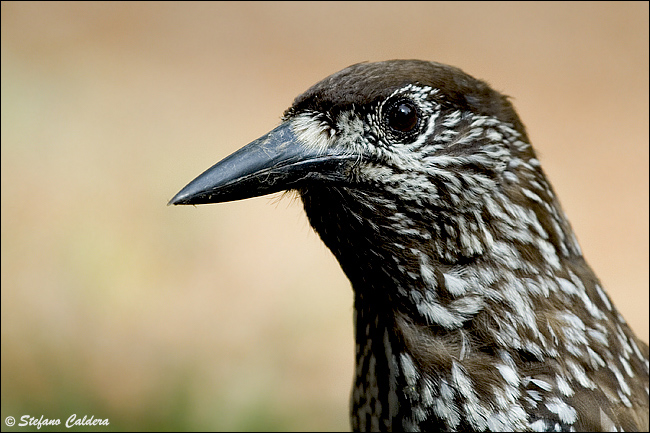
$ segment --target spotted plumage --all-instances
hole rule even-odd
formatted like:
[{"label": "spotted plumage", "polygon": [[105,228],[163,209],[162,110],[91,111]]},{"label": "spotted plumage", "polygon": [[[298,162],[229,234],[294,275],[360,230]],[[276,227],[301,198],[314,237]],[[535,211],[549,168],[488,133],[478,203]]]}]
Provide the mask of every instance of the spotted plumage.
[{"label": "spotted plumage", "polygon": [[285,113],[281,126],[212,167],[173,198],[172,204],[194,204],[227,201],[285,190],[298,190],[311,225],[338,260],[353,286],[355,299],[356,367],[351,400],[351,421],[353,430],[544,431],[648,430],[648,346],[637,338],[612,303],[584,258],[567,219],[543,171],[522,124],[508,99],[459,69],[437,63],[411,60],[355,64],[321,81],[297,98]]}]

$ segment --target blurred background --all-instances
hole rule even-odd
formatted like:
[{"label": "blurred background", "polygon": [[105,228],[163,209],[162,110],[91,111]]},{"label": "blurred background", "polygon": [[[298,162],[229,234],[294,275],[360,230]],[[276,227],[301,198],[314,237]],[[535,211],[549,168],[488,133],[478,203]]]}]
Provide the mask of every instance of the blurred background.
[{"label": "blurred background", "polygon": [[167,201],[194,177],[220,159],[273,128],[294,97],[324,77],[356,62],[416,57],[455,65],[511,96],[590,262],[623,315],[642,339],[648,342],[648,2],[474,3],[275,3],[24,3],[2,2],[1,273],[1,417],[28,415],[66,420],[72,413],[110,419],[110,430],[346,430],[353,365],[352,292],[336,261],[309,227],[299,201],[274,196],[203,207],[166,207]]}]

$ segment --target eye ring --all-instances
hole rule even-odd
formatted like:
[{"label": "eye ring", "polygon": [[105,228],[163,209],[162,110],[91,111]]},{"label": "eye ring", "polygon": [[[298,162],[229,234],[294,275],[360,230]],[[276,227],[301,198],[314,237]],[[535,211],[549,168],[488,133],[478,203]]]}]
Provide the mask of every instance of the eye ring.
[{"label": "eye ring", "polygon": [[388,108],[384,117],[386,125],[394,131],[401,133],[408,133],[414,131],[419,126],[420,120],[419,112],[415,103],[408,99],[400,99],[391,104]]}]

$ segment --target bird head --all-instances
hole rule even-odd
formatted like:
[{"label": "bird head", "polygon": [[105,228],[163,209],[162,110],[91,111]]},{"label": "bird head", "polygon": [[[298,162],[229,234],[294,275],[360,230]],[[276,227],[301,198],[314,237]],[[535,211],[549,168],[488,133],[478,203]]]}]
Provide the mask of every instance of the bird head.
[{"label": "bird head", "polygon": [[[437,262],[453,264],[482,255],[494,245],[495,240],[523,223],[522,233],[541,220],[558,220],[551,225],[552,238],[565,237],[551,191],[542,173],[523,126],[507,97],[493,90],[485,83],[451,66],[416,60],[393,60],[384,62],[355,64],[326,78],[295,99],[279,126],[208,169],[175,196],[169,204],[205,204],[242,199],[287,190],[298,190],[311,223],[343,265],[342,255],[356,254],[364,263],[374,255],[382,260],[391,254],[391,248],[408,249],[417,244],[421,253]],[[534,209],[541,215],[533,218],[503,203],[521,203],[521,209]],[[355,240],[354,252],[346,251],[350,235],[363,237]],[[377,245],[383,245],[389,251],[377,251]],[[364,251],[364,243],[373,251]]]},{"label": "bird head", "polygon": [[[495,150],[486,142],[487,133],[500,134],[502,125],[509,128],[508,134],[527,142],[525,130],[507,98],[491,89],[488,85],[451,66],[416,60],[395,60],[383,62],[355,64],[326,78],[295,99],[293,105],[285,111],[281,125],[210,168],[171,199],[170,204],[200,204],[222,202],[263,195],[282,190],[301,189],[313,184],[342,183],[355,188],[374,188],[379,194],[391,180],[385,176],[390,171],[427,175],[438,167],[449,166],[450,158],[458,157],[456,163],[472,164],[467,158],[475,155],[477,170],[502,171],[504,157],[479,157]],[[368,176],[374,169],[383,172]],[[490,119],[487,125],[478,119]]]}]

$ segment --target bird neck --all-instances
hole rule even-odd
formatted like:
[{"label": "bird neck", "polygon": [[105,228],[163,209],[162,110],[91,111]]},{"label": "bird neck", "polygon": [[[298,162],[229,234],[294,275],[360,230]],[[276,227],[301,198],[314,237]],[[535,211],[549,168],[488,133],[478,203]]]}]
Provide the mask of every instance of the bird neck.
[{"label": "bird neck", "polygon": [[[520,366],[558,356],[557,339],[563,324],[551,316],[546,316],[574,298],[585,299],[584,292],[571,270],[560,263],[570,254],[578,267],[585,266],[568,226],[562,219],[543,221],[534,212],[523,214],[511,209],[504,209],[498,232],[489,232],[490,226],[481,227],[481,212],[470,209],[462,212],[465,227],[475,227],[473,241],[458,241],[464,235],[461,228],[440,209],[432,217],[431,212],[392,208],[396,202],[377,198],[371,200],[361,191],[342,188],[313,189],[301,193],[307,215],[312,226],[335,255],[352,284],[355,294],[356,377],[352,395],[352,421],[354,430],[412,429],[423,426],[433,429],[487,428],[485,420],[497,398],[510,402]],[[565,285],[575,292],[575,297],[557,296],[563,290],[548,275],[564,276]],[[554,232],[545,236],[541,233],[533,239],[521,238],[522,233],[532,228],[550,227]],[[524,428],[518,417],[508,428]],[[490,388],[477,388],[473,384],[490,383]],[[436,244],[441,238],[450,243]],[[494,377],[504,377],[498,384]]]}]

